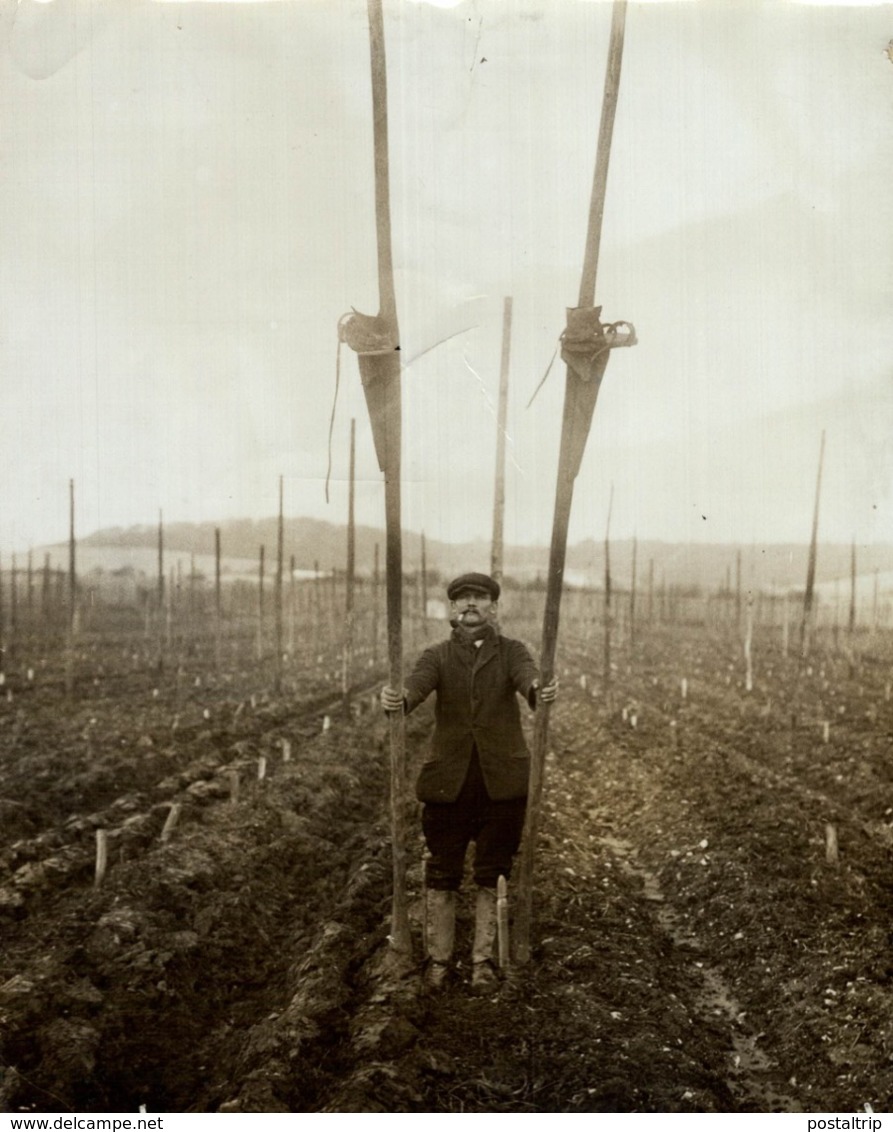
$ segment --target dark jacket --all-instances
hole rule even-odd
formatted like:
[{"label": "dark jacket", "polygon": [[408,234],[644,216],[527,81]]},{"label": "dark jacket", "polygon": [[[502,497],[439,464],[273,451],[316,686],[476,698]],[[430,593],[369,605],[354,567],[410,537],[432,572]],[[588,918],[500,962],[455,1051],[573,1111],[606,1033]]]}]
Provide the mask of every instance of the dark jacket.
[{"label": "dark jacket", "polygon": [[433,692],[437,693],[431,756],[423,765],[416,787],[417,798],[424,803],[455,802],[468,771],[473,748],[476,744],[487,792],[494,801],[527,796],[530,754],[522,731],[517,694],[525,696],[534,708],[537,668],[523,643],[500,636],[493,628],[478,648],[458,629],[449,639],[425,650],[406,682],[406,713],[411,712]]}]

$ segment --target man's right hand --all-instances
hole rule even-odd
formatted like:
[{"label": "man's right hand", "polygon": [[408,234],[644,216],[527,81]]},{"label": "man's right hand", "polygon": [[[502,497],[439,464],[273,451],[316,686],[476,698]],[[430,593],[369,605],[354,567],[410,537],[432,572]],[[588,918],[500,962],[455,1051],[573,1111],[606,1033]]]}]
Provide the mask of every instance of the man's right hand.
[{"label": "man's right hand", "polygon": [[383,708],[386,713],[393,713],[402,712],[404,708],[404,704],[405,692],[396,690],[388,685],[384,685],[380,694],[380,700]]}]

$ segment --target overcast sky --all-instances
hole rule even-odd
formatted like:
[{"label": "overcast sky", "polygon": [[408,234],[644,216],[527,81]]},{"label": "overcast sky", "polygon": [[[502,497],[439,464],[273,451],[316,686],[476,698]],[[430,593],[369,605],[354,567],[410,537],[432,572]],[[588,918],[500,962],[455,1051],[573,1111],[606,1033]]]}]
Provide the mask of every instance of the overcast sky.
[{"label": "overcast sky", "polygon": [[[358,521],[383,525],[383,495],[354,353],[342,351],[330,504],[325,502],[326,439],[335,386],[338,318],[351,308],[377,312],[368,31],[364,0],[298,0],[241,4],[3,0],[0,67],[0,369],[2,373],[0,550],[5,555],[68,536],[68,479],[76,480],[78,530],[166,521],[273,516],[281,473],[287,514],[345,520],[350,418],[357,419]],[[810,5],[779,0],[685,0],[629,5],[597,294],[605,319],[634,322],[640,345],[611,356],[576,492],[570,538],[602,537],[613,482],[612,534],[672,540],[808,541],[822,429],[827,433],[820,535],[830,541],[893,542],[893,179],[893,5]],[[590,0],[384,0],[388,59],[394,254],[404,370],[404,526],[450,542],[490,536],[503,298],[513,297],[506,524],[508,542],[549,542],[564,380],[560,359],[532,407],[525,410],[578,295],[612,6]]]}]

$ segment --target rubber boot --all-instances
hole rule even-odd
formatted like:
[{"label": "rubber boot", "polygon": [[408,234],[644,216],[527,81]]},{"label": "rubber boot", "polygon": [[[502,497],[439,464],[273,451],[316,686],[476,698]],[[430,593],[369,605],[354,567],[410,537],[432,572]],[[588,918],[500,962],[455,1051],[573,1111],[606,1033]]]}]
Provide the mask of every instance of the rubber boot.
[{"label": "rubber boot", "polygon": [[477,990],[485,991],[497,986],[498,980],[493,960],[494,946],[497,929],[497,901],[495,889],[479,887],[477,891],[475,913],[475,927],[472,957],[472,987]]},{"label": "rubber boot", "polygon": [[454,947],[456,911],[456,893],[451,891],[428,889],[427,896],[426,944],[429,962],[425,979],[431,989],[440,989],[447,980]]}]

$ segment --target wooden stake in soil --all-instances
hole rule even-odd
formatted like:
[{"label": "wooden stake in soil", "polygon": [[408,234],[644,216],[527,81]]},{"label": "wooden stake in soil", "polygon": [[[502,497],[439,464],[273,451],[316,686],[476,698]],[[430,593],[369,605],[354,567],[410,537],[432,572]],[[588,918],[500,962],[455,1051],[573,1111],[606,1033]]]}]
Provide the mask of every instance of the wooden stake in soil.
[{"label": "wooden stake in soil", "polygon": [[839,853],[837,829],[833,823],[827,823],[825,829],[826,853],[826,860],[828,864],[835,865],[839,862]]},{"label": "wooden stake in soil", "polygon": [[508,968],[510,954],[509,915],[506,878],[500,874],[497,883],[497,930],[498,952],[498,963],[500,970],[504,971]]},{"label": "wooden stake in soil", "polygon": [[172,803],[169,810],[165,823],[160,835],[160,841],[165,843],[169,841],[178,822],[181,811],[181,803]]},{"label": "wooden stake in soil", "polygon": [[753,688],[752,637],[753,639],[753,596],[751,593],[748,598],[744,647],[744,651],[746,666],[745,688],[748,693],[752,692]]},{"label": "wooden stake in soil", "polygon": [[106,874],[108,857],[108,835],[106,829],[97,829],[95,836],[95,868],[94,883],[95,887],[100,887]]},{"label": "wooden stake in soil", "polygon": [[[356,352],[371,422],[376,453],[385,484],[387,625],[388,633],[389,685],[397,689],[403,686],[402,633],[402,548],[401,525],[401,376],[399,336],[392,255],[388,153],[387,78],[382,0],[368,0],[372,86],[373,134],[379,295],[380,309],[376,317],[354,312],[340,321],[342,339]],[[404,721],[401,713],[390,714],[391,821],[393,888],[390,945],[399,964],[411,962],[411,939],[407,907],[405,832],[407,801]]]},{"label": "wooden stake in soil", "polygon": [[[605,86],[578,307],[568,311],[568,323],[563,336],[562,358],[567,363],[567,374],[541,652],[541,678],[544,684],[553,678],[568,531],[574,484],[583,456],[598,392],[612,347],[635,344],[635,332],[629,324],[602,325],[600,318],[601,308],[594,306],[597,270],[610,149],[620,76],[627,0],[614,0]],[[533,863],[539,829],[544,767],[548,744],[549,704],[539,703],[536,714],[524,838],[520,858],[517,913],[515,927],[517,960],[523,964],[529,961],[532,912]]]}]

